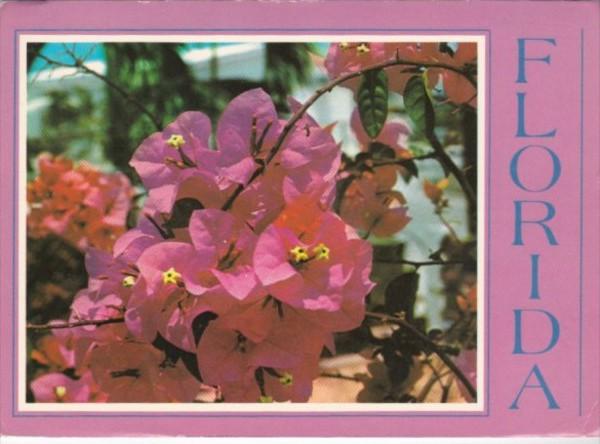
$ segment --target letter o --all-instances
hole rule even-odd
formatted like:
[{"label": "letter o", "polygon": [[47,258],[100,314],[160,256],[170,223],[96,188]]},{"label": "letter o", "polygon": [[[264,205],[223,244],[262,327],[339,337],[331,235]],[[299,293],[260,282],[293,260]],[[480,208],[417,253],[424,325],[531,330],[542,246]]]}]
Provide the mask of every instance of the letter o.
[{"label": "letter o", "polygon": [[[518,187],[526,191],[533,192],[540,192],[547,191],[556,184],[561,174],[561,165],[559,157],[550,149],[548,147],[541,145],[527,145],[516,152],[513,156],[510,163],[510,174],[513,181]],[[530,148],[539,148],[545,151],[550,157],[552,161],[552,175],[547,185],[538,189],[527,188],[522,182],[519,176],[518,169],[518,165],[522,154]]]}]

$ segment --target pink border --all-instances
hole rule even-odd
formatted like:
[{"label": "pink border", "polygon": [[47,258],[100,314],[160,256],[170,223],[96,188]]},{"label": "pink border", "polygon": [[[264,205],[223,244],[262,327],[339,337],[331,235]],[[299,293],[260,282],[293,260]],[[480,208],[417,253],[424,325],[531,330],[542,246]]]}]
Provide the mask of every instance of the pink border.
[{"label": "pink border", "polygon": [[[53,415],[16,413],[13,400],[14,368],[13,336],[16,328],[14,316],[14,230],[6,228],[0,234],[0,270],[1,392],[0,397],[2,434],[81,435],[153,434],[157,435],[334,436],[487,436],[514,434],[598,434],[599,364],[598,316],[600,312],[598,296],[599,243],[598,134],[598,4],[591,2],[571,3],[549,2],[478,2],[462,3],[341,1],[317,3],[161,2],[157,3],[69,1],[7,3],[0,8],[0,58],[4,62],[0,75],[0,163],[1,220],[3,227],[14,227],[15,177],[15,84],[14,48],[16,32],[31,30],[141,30],[169,33],[174,29],[187,32],[256,33],[266,32],[321,33],[351,30],[364,33],[416,32],[465,33],[478,29],[491,30],[491,87],[488,95],[490,143],[486,183],[490,184],[487,215],[493,223],[486,233],[489,269],[487,295],[490,345],[487,350],[490,366],[487,414],[379,414],[359,415],[295,414],[242,416],[230,414],[154,414],[144,417],[121,414]],[[516,188],[508,175],[509,158],[526,142],[515,138],[516,91],[527,90],[535,112],[530,121],[557,126],[557,138],[548,143],[561,159],[563,171],[559,184],[545,195],[532,196]],[[552,352],[536,356],[512,356],[513,310],[517,308],[543,308],[556,314],[561,320],[561,340]],[[557,206],[556,232],[561,244],[555,248],[535,236],[523,247],[512,246],[513,203],[514,199],[545,199]],[[516,39],[520,37],[555,38],[559,43],[552,53],[555,64],[551,70],[542,71],[544,65],[532,63],[528,75],[537,80],[528,85],[516,85]],[[525,394],[519,411],[507,409],[534,362],[540,366],[560,405],[560,410],[548,410],[543,396]],[[543,256],[542,301],[528,301],[528,255],[535,252]],[[542,168],[530,171],[533,178],[544,177]]]}]

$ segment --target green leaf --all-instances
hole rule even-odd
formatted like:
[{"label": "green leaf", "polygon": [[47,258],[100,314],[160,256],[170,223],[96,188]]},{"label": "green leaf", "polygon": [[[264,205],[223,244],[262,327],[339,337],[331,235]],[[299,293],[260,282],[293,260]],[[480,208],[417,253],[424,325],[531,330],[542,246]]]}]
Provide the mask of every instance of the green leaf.
[{"label": "green leaf", "polygon": [[385,123],[388,112],[388,80],[387,75],[383,69],[380,69],[367,72],[363,74],[361,83],[357,93],[357,99],[360,118],[363,127],[368,136],[373,139],[380,133]]},{"label": "green leaf", "polygon": [[424,77],[420,75],[418,76],[413,76],[406,84],[404,92],[404,102],[406,110],[410,118],[413,122],[415,126],[415,131],[427,135],[433,134],[433,130],[435,125],[435,116],[432,103],[427,91]]},{"label": "green leaf", "polygon": [[379,142],[373,142],[369,144],[369,152],[374,160],[390,160],[395,159],[396,155],[395,151],[389,146]]}]

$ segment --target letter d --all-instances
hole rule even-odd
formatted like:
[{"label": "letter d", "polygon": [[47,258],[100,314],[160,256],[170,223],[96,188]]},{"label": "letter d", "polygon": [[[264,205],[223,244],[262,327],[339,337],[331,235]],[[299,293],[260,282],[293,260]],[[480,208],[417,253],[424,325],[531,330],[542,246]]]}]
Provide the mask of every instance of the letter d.
[{"label": "letter d", "polygon": [[[515,340],[513,354],[529,354],[529,355],[546,353],[554,347],[558,341],[560,334],[560,329],[558,319],[547,311],[536,309],[514,309],[515,323]],[[547,346],[541,350],[524,350],[522,337],[523,327],[523,317],[526,312],[532,313],[537,313],[545,315],[546,319],[550,321],[552,333]],[[535,329],[539,332],[539,328]]]}]

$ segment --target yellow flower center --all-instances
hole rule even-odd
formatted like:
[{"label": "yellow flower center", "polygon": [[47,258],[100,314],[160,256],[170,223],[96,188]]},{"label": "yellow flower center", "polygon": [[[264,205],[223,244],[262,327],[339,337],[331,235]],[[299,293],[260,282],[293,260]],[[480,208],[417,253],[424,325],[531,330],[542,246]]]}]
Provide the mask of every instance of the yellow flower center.
[{"label": "yellow flower center", "polygon": [[313,249],[313,253],[314,253],[317,260],[329,260],[330,258],[330,250],[324,243],[320,243],[315,247]]},{"label": "yellow flower center", "polygon": [[178,134],[174,134],[169,137],[169,138],[166,143],[171,147],[177,150],[181,148],[186,142],[182,135]]},{"label": "yellow flower center", "polygon": [[341,50],[347,50],[349,47],[350,46],[348,42],[340,42],[342,43],[338,43],[340,44],[338,45]]},{"label": "yellow flower center", "polygon": [[356,48],[357,53],[360,54],[365,54],[370,52],[370,48],[369,48],[368,44],[364,43],[360,43]]},{"label": "yellow flower center", "polygon": [[259,401],[261,403],[271,403],[273,402],[273,398],[270,396],[260,396]]},{"label": "yellow flower center", "polygon": [[304,262],[309,260],[308,252],[307,252],[306,248],[297,245],[289,251],[289,252],[292,257],[294,262],[299,263]]},{"label": "yellow flower center", "polygon": [[179,282],[181,278],[181,274],[178,272],[172,267],[165,271],[162,275],[164,284],[173,284],[177,285]]},{"label": "yellow flower center", "polygon": [[54,388],[54,392],[57,398],[57,399],[61,400],[66,396],[67,390],[65,386],[57,386]]},{"label": "yellow flower center", "polygon": [[291,386],[293,383],[293,375],[287,372],[286,372],[279,378],[279,382],[284,386]]},{"label": "yellow flower center", "polygon": [[130,287],[134,286],[134,285],[136,281],[134,277],[129,275],[125,277],[124,277],[122,281],[122,286],[126,288],[130,288]]}]

